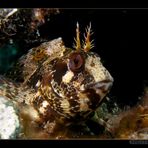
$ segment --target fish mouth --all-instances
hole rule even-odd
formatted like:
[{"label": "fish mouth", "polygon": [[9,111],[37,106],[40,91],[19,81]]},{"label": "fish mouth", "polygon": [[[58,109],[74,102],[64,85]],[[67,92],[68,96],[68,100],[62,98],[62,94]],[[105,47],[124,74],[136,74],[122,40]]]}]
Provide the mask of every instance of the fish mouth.
[{"label": "fish mouth", "polygon": [[90,83],[85,86],[85,90],[82,92],[86,94],[90,101],[89,102],[89,107],[93,110],[94,110],[99,107],[99,106],[103,99],[109,92],[113,84],[113,81],[111,80],[103,80],[105,81],[101,81],[96,83]]},{"label": "fish mouth", "polygon": [[98,82],[94,83],[90,83],[86,85],[85,89],[88,90],[92,89],[95,90],[96,94],[100,94],[100,90],[101,92],[102,93],[107,94],[110,90],[112,88],[113,82],[112,80],[105,80]]}]

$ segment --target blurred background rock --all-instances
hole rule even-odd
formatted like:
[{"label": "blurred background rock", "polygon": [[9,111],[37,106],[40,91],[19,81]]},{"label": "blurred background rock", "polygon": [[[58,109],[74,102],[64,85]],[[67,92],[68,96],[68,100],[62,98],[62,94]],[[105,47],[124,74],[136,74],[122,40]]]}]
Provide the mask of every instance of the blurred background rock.
[{"label": "blurred background rock", "polygon": [[20,56],[26,52],[31,48],[41,43],[42,42],[46,41],[46,39],[43,39],[40,35],[39,31],[39,27],[48,21],[49,21],[53,14],[54,15],[58,14],[59,10],[55,8],[56,9],[51,8],[47,9],[33,8],[35,9],[24,9],[10,8],[8,9],[0,9],[0,73],[5,73],[13,64]]}]

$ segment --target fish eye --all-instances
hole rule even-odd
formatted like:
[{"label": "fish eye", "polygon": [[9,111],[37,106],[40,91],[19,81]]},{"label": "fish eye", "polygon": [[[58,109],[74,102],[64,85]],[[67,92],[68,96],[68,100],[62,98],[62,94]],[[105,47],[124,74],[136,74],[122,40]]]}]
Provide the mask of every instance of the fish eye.
[{"label": "fish eye", "polygon": [[70,65],[68,65],[71,71],[76,72],[77,72],[81,71],[84,66],[84,59],[82,55],[83,54],[77,53],[72,53],[70,57],[69,64]]}]

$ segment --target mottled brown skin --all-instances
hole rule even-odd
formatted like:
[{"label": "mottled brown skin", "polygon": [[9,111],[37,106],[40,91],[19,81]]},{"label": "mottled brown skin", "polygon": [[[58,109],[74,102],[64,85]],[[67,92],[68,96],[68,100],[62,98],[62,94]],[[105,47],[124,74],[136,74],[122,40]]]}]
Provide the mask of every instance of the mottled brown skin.
[{"label": "mottled brown skin", "polygon": [[[42,44],[38,47],[32,49],[25,55],[20,59],[16,65],[15,70],[7,75],[7,76],[15,81],[15,83],[8,81],[2,77],[0,80],[1,87],[0,90],[0,95],[5,96],[17,102],[20,109],[22,118],[27,118],[29,122],[33,122],[39,126],[45,133],[51,135],[55,135],[52,137],[58,137],[61,129],[65,130],[67,128],[63,128],[73,124],[80,124],[89,118],[92,112],[94,112],[99,106],[102,100],[107,94],[112,86],[113,80],[112,76],[110,74],[102,64],[99,56],[95,53],[89,51],[91,46],[89,42],[90,34],[90,28],[88,28],[87,36],[85,38],[86,42],[83,47],[80,46],[79,33],[79,28],[77,25],[77,30],[76,49],[70,49],[65,47],[61,38],[56,39]],[[30,124],[26,124],[24,121],[24,128],[25,126],[30,129]],[[26,131],[26,137],[30,137],[29,136]],[[4,85],[8,85],[5,88]]]}]

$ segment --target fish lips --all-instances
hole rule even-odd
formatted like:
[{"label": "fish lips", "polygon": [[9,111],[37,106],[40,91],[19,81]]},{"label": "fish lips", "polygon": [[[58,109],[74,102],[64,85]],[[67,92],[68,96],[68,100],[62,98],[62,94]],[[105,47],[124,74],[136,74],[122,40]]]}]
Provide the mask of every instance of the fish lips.
[{"label": "fish lips", "polygon": [[105,80],[98,82],[94,83],[90,83],[85,86],[85,91],[93,89],[91,90],[95,90],[96,94],[100,94],[100,91],[105,94],[107,94],[110,90],[111,89],[113,84],[113,80]]},{"label": "fish lips", "polygon": [[102,81],[95,83],[90,83],[85,86],[85,90],[82,92],[86,94],[89,99],[90,100],[88,104],[89,104],[89,108],[93,110],[97,110],[95,109],[98,108],[100,104],[101,103],[103,98],[105,97],[110,90],[113,84],[113,81],[109,80],[104,80],[106,81]]}]

